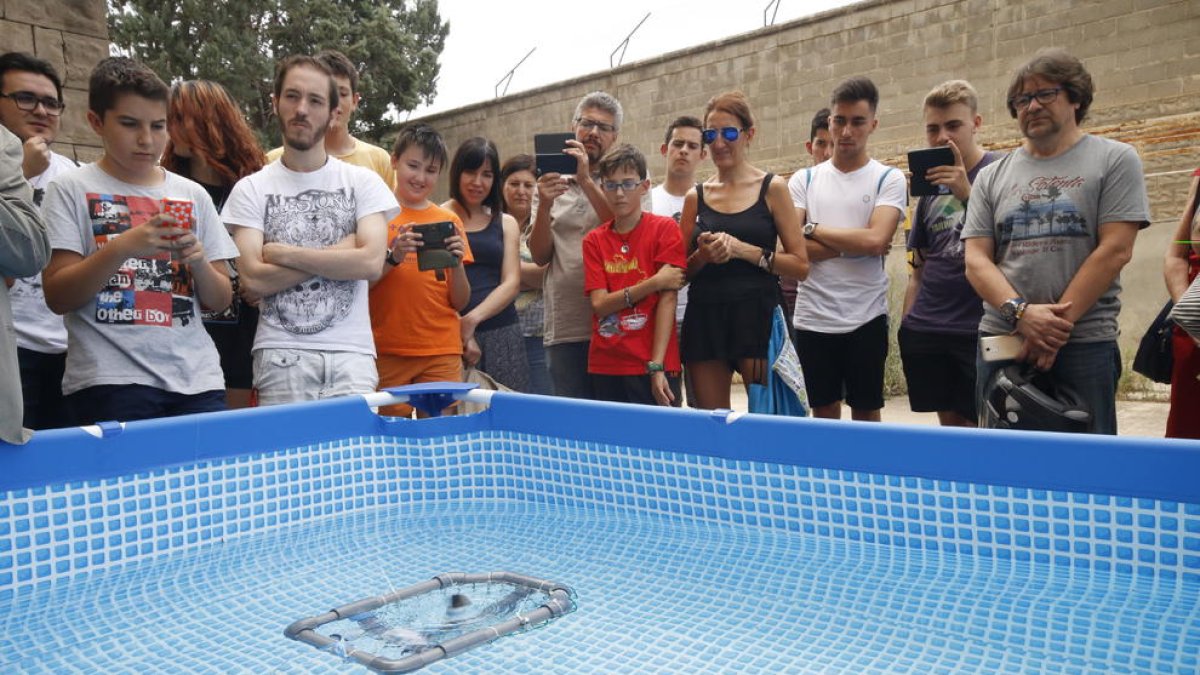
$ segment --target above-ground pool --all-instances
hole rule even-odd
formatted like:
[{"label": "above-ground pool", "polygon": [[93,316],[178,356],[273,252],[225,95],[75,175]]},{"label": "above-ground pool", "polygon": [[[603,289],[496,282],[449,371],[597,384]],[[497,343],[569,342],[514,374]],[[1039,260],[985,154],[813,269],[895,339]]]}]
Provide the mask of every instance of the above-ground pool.
[{"label": "above-ground pool", "polygon": [[39,434],[28,446],[0,446],[0,672],[360,672],[362,666],[284,636],[288,624],[355,600],[417,584],[442,573],[509,570],[571,586],[576,611],[426,667],[428,673],[965,672],[1196,672],[1200,667],[1200,452],[1193,442],[891,426],[628,406],[480,392],[490,407],[476,415],[424,420],[380,419],[363,397]]}]

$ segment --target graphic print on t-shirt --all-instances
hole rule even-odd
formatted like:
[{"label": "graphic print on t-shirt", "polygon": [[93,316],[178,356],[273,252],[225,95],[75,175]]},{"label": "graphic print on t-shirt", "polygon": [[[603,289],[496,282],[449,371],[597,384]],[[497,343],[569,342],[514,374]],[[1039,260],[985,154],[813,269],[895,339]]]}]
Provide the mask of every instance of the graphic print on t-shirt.
[{"label": "graphic print on t-shirt", "polygon": [[[324,248],[334,245],[355,231],[356,202],[353,190],[345,188],[333,191],[308,190],[293,196],[268,195],[264,217],[264,241],[281,243],[307,248]],[[295,286],[268,297],[264,300],[262,317],[267,321],[291,333],[305,335],[320,333],[346,318],[352,307],[358,280],[333,280],[315,276]]]},{"label": "graphic print on t-shirt", "polygon": [[1084,179],[1080,177],[1049,176],[1033,178],[1027,185],[1013,187],[1013,195],[1019,198],[1019,205],[1003,214],[999,222],[999,241],[1001,246],[1012,246],[1023,253],[1050,252],[1055,251],[1055,240],[1067,237],[1088,237],[1087,223],[1070,197],[1071,192],[1084,187]]},{"label": "graphic print on t-shirt", "polygon": [[[154,256],[126,259],[97,295],[96,322],[104,324],[126,324],[171,327],[173,318],[186,326],[194,316],[193,283],[187,268],[173,261],[168,251]],[[87,207],[93,238],[98,249],[129,229],[139,226],[160,212],[160,201],[149,197],[86,193]]]},{"label": "graphic print on t-shirt", "polygon": [[[965,255],[964,246],[957,234],[961,234],[965,215],[965,208],[962,203],[951,195],[938,197],[932,200],[929,207],[930,217],[927,221],[927,238],[930,243],[924,254],[925,259],[940,257],[951,259],[963,259]],[[955,236],[940,237],[941,233],[956,229]]]}]

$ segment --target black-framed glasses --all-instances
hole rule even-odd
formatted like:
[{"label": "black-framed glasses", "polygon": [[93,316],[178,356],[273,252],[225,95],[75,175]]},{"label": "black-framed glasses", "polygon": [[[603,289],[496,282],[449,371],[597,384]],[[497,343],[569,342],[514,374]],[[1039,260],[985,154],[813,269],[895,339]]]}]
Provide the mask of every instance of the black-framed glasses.
[{"label": "black-framed glasses", "polygon": [[643,181],[631,179],[627,179],[620,182],[608,181],[606,180],[602,182],[603,189],[608,192],[615,192],[619,189],[621,189],[628,193],[634,191]]},{"label": "black-framed glasses", "polygon": [[614,125],[582,117],[576,119],[576,124],[580,127],[586,130],[590,130],[595,129],[602,133],[612,133],[616,131],[616,127]]},{"label": "black-framed glasses", "polygon": [[1018,110],[1025,110],[1034,99],[1041,105],[1045,106],[1052,103],[1056,100],[1058,93],[1065,89],[1060,86],[1051,88],[1043,89],[1027,94],[1022,94],[1011,97],[1008,102],[1014,108]]},{"label": "black-framed glasses", "polygon": [[702,130],[702,140],[705,145],[712,144],[717,139],[718,133],[727,142],[733,143],[739,138],[741,134],[749,129],[743,128],[739,128],[730,126],[717,129],[711,128]]},{"label": "black-framed glasses", "polygon": [[40,103],[48,115],[54,116],[58,116],[62,114],[65,108],[65,103],[54,97],[40,97],[31,92],[25,91],[19,91],[9,94],[0,94],[0,98],[9,98],[15,103],[18,109],[27,112],[34,112]]}]

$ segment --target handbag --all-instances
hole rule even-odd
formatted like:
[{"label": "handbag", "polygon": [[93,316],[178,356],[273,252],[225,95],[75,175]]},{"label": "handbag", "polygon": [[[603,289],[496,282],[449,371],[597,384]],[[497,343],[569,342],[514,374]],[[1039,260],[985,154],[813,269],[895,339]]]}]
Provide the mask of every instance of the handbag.
[{"label": "handbag", "polygon": [[1172,335],[1175,323],[1170,317],[1174,303],[1168,300],[1158,315],[1150,325],[1140,341],[1134,359],[1132,367],[1134,371],[1156,382],[1170,384],[1173,365]]},{"label": "handbag", "polygon": [[1169,313],[1169,317],[1195,340],[1200,340],[1200,275],[1198,275],[1189,286]]}]

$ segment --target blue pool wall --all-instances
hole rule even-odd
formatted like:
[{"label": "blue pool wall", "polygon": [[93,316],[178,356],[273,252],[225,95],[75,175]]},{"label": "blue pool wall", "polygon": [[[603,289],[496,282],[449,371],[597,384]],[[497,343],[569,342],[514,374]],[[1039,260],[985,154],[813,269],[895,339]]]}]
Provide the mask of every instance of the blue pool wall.
[{"label": "blue pool wall", "polygon": [[41,433],[27,446],[0,446],[0,599],[67,579],[217,542],[382,506],[500,500],[583,506],[750,527],[763,527],[846,540],[1146,576],[1168,581],[1200,581],[1200,444],[1176,441],[890,426],[661,409],[497,393],[489,409],[477,415],[416,421],[381,419],[359,398],[132,423],[102,439],[75,428]]}]

